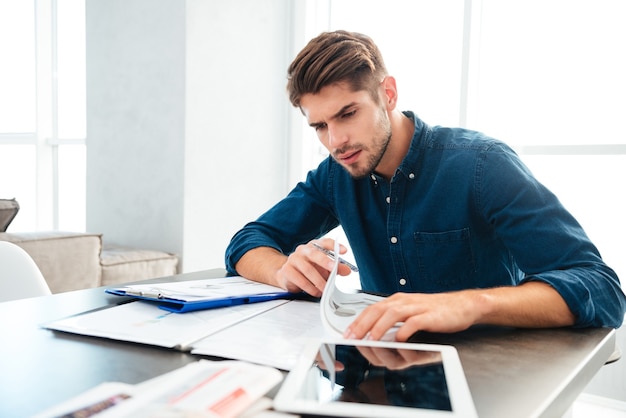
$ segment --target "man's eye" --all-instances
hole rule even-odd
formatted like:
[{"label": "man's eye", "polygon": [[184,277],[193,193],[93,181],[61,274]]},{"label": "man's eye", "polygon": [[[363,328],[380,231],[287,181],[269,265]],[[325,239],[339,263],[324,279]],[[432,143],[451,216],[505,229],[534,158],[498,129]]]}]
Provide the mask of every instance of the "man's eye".
[{"label": "man's eye", "polygon": [[325,129],[327,125],[325,124],[319,124],[314,126],[315,131],[319,131],[318,132]]},{"label": "man's eye", "polygon": [[349,112],[348,112],[341,115],[341,116],[343,119],[348,118],[352,116],[356,113],[356,110],[354,110]]}]

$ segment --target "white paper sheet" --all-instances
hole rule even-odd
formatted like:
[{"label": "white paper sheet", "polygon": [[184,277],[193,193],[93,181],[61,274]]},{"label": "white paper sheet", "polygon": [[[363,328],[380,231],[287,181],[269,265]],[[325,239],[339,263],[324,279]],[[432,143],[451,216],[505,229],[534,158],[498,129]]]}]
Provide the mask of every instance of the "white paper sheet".
[{"label": "white paper sheet", "polygon": [[129,295],[135,295],[156,298],[169,298],[177,300],[190,302],[197,301],[217,300],[230,297],[267,294],[286,293],[284,289],[249,280],[239,276],[234,277],[216,278],[188,281],[133,285],[120,287],[113,289],[125,291]]},{"label": "white paper sheet", "polygon": [[320,320],[320,309],[319,304],[314,302],[294,300],[283,304],[254,317],[223,330],[195,343],[191,352],[195,354],[210,355],[246,361],[275,367],[284,370],[290,370],[296,363],[301,351],[308,340],[320,338],[325,333]]},{"label": "white paper sheet", "polygon": [[195,342],[216,332],[264,312],[287,302],[286,300],[273,300],[270,301],[183,313],[173,313],[165,311],[152,304],[141,302],[133,302],[55,321],[44,325],[45,328],[79,334],[154,345],[172,348],[186,349]]},{"label": "white paper sheet", "polygon": [[[333,269],[330,274],[326,284],[325,289],[320,302],[320,312],[322,324],[329,335],[342,337],[347,328],[366,307],[384,299],[383,297],[364,293],[346,293],[339,289],[336,284],[336,280],[338,264],[338,258],[336,256]],[[339,244],[336,239],[334,253],[339,255]]]}]

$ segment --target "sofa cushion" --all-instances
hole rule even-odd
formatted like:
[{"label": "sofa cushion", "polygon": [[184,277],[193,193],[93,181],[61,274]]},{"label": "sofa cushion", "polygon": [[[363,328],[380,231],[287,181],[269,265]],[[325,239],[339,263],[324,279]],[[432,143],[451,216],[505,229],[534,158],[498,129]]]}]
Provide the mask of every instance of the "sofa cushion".
[{"label": "sofa cushion", "polygon": [[93,234],[53,231],[45,232],[5,233],[0,233],[0,240],[10,241],[23,248],[33,259],[41,271],[49,286],[52,293],[56,293],[100,286],[100,255],[102,243],[100,234]]},{"label": "sofa cushion", "polygon": [[20,207],[18,203],[15,199],[0,199],[0,232],[5,232],[7,228],[12,221],[18,213]]},{"label": "sofa cushion", "polygon": [[114,245],[105,245],[101,254],[101,265],[102,269],[101,284],[104,286],[111,286],[140,280],[173,275],[177,273],[178,259],[176,255],[161,251],[138,249]]}]

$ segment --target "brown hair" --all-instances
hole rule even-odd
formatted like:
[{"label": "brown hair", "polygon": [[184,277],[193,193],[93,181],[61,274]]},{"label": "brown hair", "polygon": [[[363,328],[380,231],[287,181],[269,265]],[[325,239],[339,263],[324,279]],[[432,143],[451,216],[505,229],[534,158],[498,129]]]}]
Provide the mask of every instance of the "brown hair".
[{"label": "brown hair", "polygon": [[347,82],[353,91],[368,90],[374,99],[378,98],[377,88],[382,79],[388,74],[381,54],[378,48],[368,36],[358,33],[341,31],[325,32],[310,41],[300,52],[288,68],[288,80],[287,89],[291,103],[296,107],[300,106],[301,97],[306,94],[317,94],[323,87],[340,82]]}]

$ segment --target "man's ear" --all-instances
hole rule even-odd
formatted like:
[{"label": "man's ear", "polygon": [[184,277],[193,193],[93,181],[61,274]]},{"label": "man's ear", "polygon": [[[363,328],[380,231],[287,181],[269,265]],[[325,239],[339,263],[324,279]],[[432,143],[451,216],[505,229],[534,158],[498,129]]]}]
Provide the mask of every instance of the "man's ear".
[{"label": "man's ear", "polygon": [[392,76],[386,76],[381,83],[384,93],[383,97],[385,106],[388,111],[395,109],[397,103],[398,95],[395,78]]}]

